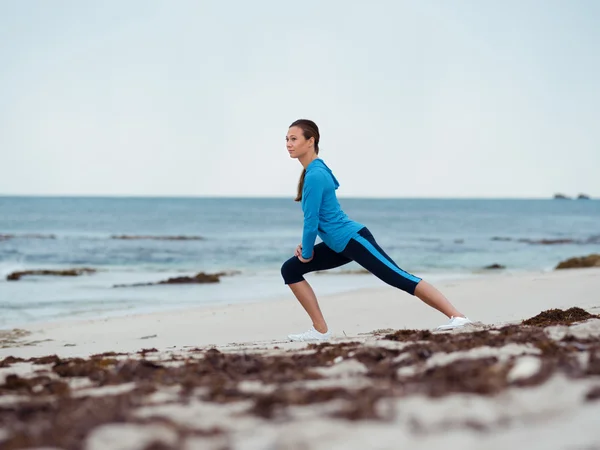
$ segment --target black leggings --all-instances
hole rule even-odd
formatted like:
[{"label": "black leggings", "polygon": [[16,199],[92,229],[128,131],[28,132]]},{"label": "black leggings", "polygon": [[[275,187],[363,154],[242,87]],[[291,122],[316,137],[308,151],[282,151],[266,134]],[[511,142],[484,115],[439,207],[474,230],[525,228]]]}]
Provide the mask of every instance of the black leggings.
[{"label": "black leggings", "polygon": [[369,230],[365,227],[358,232],[349,242],[343,251],[339,253],[334,251],[324,243],[317,244],[314,248],[314,257],[309,263],[303,263],[295,255],[286,261],[281,268],[281,273],[286,285],[304,281],[304,275],[310,272],[328,270],[355,261],[360,265],[386,283],[413,295],[417,285],[422,279],[401,269],[378,245]]}]

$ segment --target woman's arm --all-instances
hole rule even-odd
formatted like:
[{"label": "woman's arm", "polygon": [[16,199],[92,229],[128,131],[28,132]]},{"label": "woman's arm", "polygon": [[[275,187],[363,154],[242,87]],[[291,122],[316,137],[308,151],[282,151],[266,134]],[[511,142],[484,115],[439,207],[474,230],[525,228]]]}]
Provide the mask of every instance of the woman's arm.
[{"label": "woman's arm", "polygon": [[303,194],[304,204],[304,222],[302,244],[302,257],[305,259],[311,259],[313,255],[313,249],[317,234],[319,222],[319,211],[321,206],[325,184],[325,174],[320,171],[316,171],[306,175],[304,182]]}]

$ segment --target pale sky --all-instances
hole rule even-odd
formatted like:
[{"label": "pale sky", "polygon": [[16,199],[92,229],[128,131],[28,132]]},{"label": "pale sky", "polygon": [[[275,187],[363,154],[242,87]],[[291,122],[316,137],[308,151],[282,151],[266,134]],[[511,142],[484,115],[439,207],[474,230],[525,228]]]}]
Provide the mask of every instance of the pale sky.
[{"label": "pale sky", "polygon": [[349,197],[550,197],[555,193],[600,195],[600,1],[532,0],[299,1],[265,0],[242,1],[56,0],[0,0],[0,194],[15,195],[293,196],[302,166],[286,154],[285,137],[289,123],[301,117],[315,120],[321,129],[321,156],[342,183],[337,195]]}]

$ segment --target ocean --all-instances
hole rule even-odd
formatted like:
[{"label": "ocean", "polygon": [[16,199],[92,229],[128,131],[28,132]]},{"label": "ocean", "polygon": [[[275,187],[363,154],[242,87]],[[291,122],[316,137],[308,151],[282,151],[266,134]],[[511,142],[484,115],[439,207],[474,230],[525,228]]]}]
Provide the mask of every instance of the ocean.
[{"label": "ocean", "polygon": [[[11,328],[33,322],[92,318],[212,305],[222,305],[288,297],[294,301],[279,272],[281,264],[292,255],[302,236],[302,212],[298,203],[286,198],[196,198],[0,197],[0,328]],[[341,206],[351,218],[367,226],[383,248],[403,269],[432,281],[450,278],[471,277],[490,272],[483,267],[499,263],[512,272],[551,270],[563,259],[600,252],[600,202],[596,200],[512,199],[360,199],[340,198]],[[318,295],[385,285],[372,275],[308,275]],[[114,285],[157,282],[171,277],[222,271],[239,271],[215,284],[118,287]],[[14,282],[5,279],[11,272],[34,269],[66,269],[89,266],[98,272],[75,277],[31,276]],[[176,240],[157,239],[165,236],[183,236],[196,239]],[[537,241],[559,239],[565,243],[544,244]],[[144,239],[119,239],[122,235],[148,237]],[[358,269],[353,262],[340,270]]]}]

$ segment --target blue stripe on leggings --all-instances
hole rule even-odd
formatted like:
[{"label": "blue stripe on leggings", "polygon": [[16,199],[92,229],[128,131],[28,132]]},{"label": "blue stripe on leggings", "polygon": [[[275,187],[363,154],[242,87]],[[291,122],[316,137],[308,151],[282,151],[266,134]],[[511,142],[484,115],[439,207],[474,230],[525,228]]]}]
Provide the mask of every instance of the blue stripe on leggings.
[{"label": "blue stripe on leggings", "polygon": [[422,280],[400,269],[394,265],[386,258],[367,240],[359,235],[352,238],[354,239],[362,245],[372,254],[380,261],[384,263],[388,267],[400,275],[416,283]]}]

